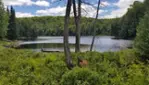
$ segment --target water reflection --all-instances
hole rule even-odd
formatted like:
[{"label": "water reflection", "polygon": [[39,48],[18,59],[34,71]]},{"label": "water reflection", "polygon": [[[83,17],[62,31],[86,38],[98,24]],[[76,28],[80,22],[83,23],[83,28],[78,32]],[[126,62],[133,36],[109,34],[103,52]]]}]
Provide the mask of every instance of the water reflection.
[{"label": "water reflection", "polygon": [[[38,51],[42,51],[40,50],[43,49],[49,51],[63,51],[64,47],[63,49],[63,43],[39,43],[37,44],[23,44],[22,43],[21,48],[31,49],[35,49],[33,50],[40,52]],[[88,45],[82,45],[80,46],[82,51],[88,51],[90,46]],[[75,50],[75,45],[73,44],[71,44],[69,45],[71,49],[70,50],[74,52]]]},{"label": "water reflection", "polygon": [[[21,43],[20,42],[21,48],[25,48],[32,49],[38,51],[40,51],[42,47],[43,48],[49,50],[54,50],[63,51],[63,37],[59,36],[61,37],[57,36],[59,37],[38,37],[38,39],[34,41],[25,41]],[[93,49],[95,51],[103,52],[108,51],[116,51],[124,49],[126,49],[132,45],[132,41],[130,40],[117,40],[111,39],[114,37],[110,36],[97,36],[95,39],[95,43]],[[92,39],[92,37],[90,36],[85,36],[81,37],[81,51],[87,51],[89,50]],[[75,37],[69,37],[69,40],[71,51],[74,51],[75,45],[74,46],[75,42]]]}]

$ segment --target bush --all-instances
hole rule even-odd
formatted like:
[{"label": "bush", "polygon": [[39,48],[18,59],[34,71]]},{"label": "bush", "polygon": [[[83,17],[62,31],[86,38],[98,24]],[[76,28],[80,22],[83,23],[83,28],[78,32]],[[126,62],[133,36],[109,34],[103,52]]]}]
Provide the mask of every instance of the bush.
[{"label": "bush", "polygon": [[144,57],[149,59],[149,13],[148,11],[140,23],[137,29],[137,36],[135,40],[135,47],[137,51],[141,56],[146,56]]},{"label": "bush", "polygon": [[99,75],[97,73],[85,68],[74,68],[74,69],[63,75],[61,82],[61,85],[100,85]]},{"label": "bush", "polygon": [[87,60],[89,65],[84,68],[75,68],[70,71],[70,69],[69,71],[65,62],[65,57],[63,53],[38,53],[26,50],[18,50],[9,48],[5,48],[1,46],[1,45],[5,45],[4,42],[0,42],[0,85],[148,85],[149,81],[149,65],[139,60],[137,57],[135,50],[125,50],[117,52],[108,52],[102,53],[94,52],[76,53],[72,53],[72,56],[74,65],[77,65],[77,57],[81,55],[81,58]]}]

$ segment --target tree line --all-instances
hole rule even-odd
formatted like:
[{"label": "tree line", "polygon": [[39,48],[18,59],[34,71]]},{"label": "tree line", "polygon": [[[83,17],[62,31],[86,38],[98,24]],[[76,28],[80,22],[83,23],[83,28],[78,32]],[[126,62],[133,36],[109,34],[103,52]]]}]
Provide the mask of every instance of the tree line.
[{"label": "tree line", "polygon": [[[32,35],[32,34],[37,36],[34,37],[41,36],[62,36],[63,34],[64,28],[63,30],[64,20],[63,22],[64,18],[65,17],[57,16],[43,16],[41,17],[22,18],[17,18],[17,28],[21,29],[20,30],[20,36],[23,37],[31,37]],[[97,20],[97,23],[93,26],[95,26],[96,29],[97,27],[97,34],[100,35],[110,35],[111,31],[111,24],[113,19],[101,19],[102,23],[100,23],[100,20]],[[91,29],[92,30],[94,30],[88,27],[92,22],[95,19],[91,18],[82,17],[81,20],[81,25],[80,23],[81,31],[81,35],[83,36],[92,35]],[[69,24],[69,32],[70,36],[74,36],[76,31],[75,26],[75,22],[73,18],[74,17],[70,17]]]},{"label": "tree line", "polygon": [[19,35],[18,37],[18,33],[19,31],[17,29],[16,19],[14,7],[13,9],[12,5],[9,9],[8,7],[7,10],[5,9],[3,4],[1,0],[0,1],[0,38],[1,40],[5,38],[9,39],[10,40],[14,40],[18,39]]},{"label": "tree line", "polygon": [[[0,32],[1,36],[2,39],[6,38],[10,40],[25,39],[29,40],[32,39],[36,39],[38,35],[39,36],[63,36],[64,27],[64,17],[60,16],[42,16],[20,18],[16,18],[15,11],[15,10],[12,6],[9,8],[5,9],[3,4],[1,0],[0,0],[1,4],[1,11],[3,11],[2,14],[0,14],[2,18],[1,17],[2,24],[0,28],[1,34]],[[75,8],[78,6],[72,5],[74,6],[73,9],[77,11],[75,11],[74,12],[74,14],[75,18],[71,17],[70,16],[69,25],[69,35],[71,36],[75,36],[77,32],[76,32],[78,27],[81,28],[80,33],[80,35],[84,36],[88,36],[93,35],[92,29],[96,28],[96,34],[99,35],[111,35],[111,27],[112,21],[115,19],[100,19],[102,20],[97,19],[95,25],[94,23],[94,28],[90,28],[90,26],[94,20],[94,18],[88,18],[79,16],[82,14],[75,13],[76,12],[77,12],[78,8]],[[77,5],[77,4],[74,0],[73,3]],[[78,18],[81,17],[81,20]],[[102,23],[100,22],[101,20],[102,22]],[[78,23],[78,19],[79,21]]]},{"label": "tree line", "polygon": [[[64,21],[64,17],[58,16],[43,16],[39,17],[23,18],[16,18],[15,15],[15,11],[13,7],[11,5],[11,8],[6,10],[5,9],[3,4],[1,0],[0,3],[0,12],[1,10],[0,19],[1,23],[0,32],[0,38],[7,38],[11,40],[20,39],[36,39],[38,35],[39,36],[62,36],[63,34],[64,28],[63,30]],[[147,6],[146,2],[143,3],[138,1],[135,1],[133,5],[131,5],[127,12],[124,16],[120,18],[108,19],[97,19],[96,23],[94,24],[94,28],[96,28],[96,35],[110,35],[118,37],[116,38],[121,38],[126,39],[135,38],[136,34],[136,29],[141,19],[145,14]],[[93,35],[92,28],[89,27],[92,23],[94,19],[95,18],[90,18],[82,17],[80,26],[81,30],[80,31],[82,36],[88,36]],[[72,17],[70,17],[69,30],[69,35],[72,36],[76,35],[76,27],[74,23],[76,23],[75,19]]]},{"label": "tree line", "polygon": [[[96,35],[111,35],[116,37],[117,38],[128,39],[132,39],[136,37],[136,29],[141,19],[145,15],[146,9],[147,7],[146,2],[143,2],[135,1],[128,9],[127,13],[123,16],[121,18],[105,19],[97,19],[96,23],[94,24],[94,28],[96,28]],[[64,17],[58,16],[44,16],[40,17],[22,18],[17,18],[16,23],[17,21],[17,26],[20,30],[20,37],[26,37],[26,38],[30,37],[35,38],[38,36],[62,36],[63,34],[64,28],[63,30],[64,21]],[[90,27],[90,26],[94,20],[94,18],[90,18],[82,17],[80,26],[81,30],[80,31],[82,36],[88,36],[93,35],[93,28]],[[76,28],[75,24],[77,24],[74,18],[72,17],[70,17],[69,30],[69,35],[72,36],[76,35]],[[33,34],[34,36],[31,35]],[[31,23],[28,23],[29,22]],[[28,33],[25,33],[26,32]]]},{"label": "tree line", "polygon": [[123,17],[115,19],[111,26],[111,34],[117,37],[118,38],[128,39],[132,39],[136,37],[136,29],[138,25],[140,22],[140,21],[144,16],[146,12],[148,7],[146,3],[147,3],[147,0],[146,0],[143,2],[136,1],[133,3],[134,4],[129,7],[127,12]]}]

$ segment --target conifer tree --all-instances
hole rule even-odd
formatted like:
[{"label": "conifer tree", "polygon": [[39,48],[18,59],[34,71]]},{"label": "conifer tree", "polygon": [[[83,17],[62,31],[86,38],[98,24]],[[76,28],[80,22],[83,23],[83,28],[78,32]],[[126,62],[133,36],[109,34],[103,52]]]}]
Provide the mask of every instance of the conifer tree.
[{"label": "conifer tree", "polygon": [[16,40],[18,36],[17,27],[16,29],[16,24],[15,11],[13,7],[11,6],[9,19],[8,32],[8,36],[7,34],[8,39],[12,40]]}]

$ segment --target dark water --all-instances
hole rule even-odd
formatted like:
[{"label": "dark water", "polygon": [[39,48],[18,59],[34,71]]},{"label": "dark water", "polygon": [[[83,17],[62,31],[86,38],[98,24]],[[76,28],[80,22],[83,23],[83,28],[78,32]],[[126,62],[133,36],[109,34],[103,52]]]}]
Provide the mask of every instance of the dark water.
[{"label": "dark water", "polygon": [[[63,51],[63,37],[59,36],[55,37],[38,37],[38,39],[34,41],[25,41],[20,43],[21,47],[21,48],[25,48],[32,49],[36,51],[40,51],[42,47],[43,48],[47,50],[62,51]],[[112,39],[112,36],[97,36],[95,39],[95,41],[93,49],[95,51],[101,52],[110,51],[116,51],[126,49],[129,47],[131,47],[132,43],[132,41],[130,40],[118,40]],[[89,51],[90,46],[92,39],[92,37],[90,36],[85,36],[81,37],[81,49],[82,53],[84,51]],[[75,37],[69,37],[69,40],[71,51],[74,51],[75,47]]]}]

